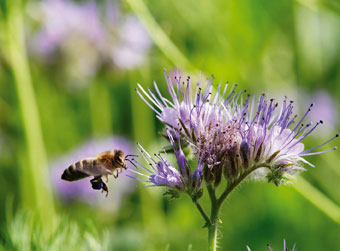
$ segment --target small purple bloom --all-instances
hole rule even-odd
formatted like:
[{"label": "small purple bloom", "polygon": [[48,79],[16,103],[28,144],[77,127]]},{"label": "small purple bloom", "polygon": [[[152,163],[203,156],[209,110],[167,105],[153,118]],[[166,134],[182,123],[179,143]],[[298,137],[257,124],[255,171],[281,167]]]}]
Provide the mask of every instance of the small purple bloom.
[{"label": "small purple bloom", "polygon": [[142,179],[134,177],[133,178],[150,183],[150,186],[165,186],[178,192],[185,191],[190,194],[194,195],[198,193],[202,180],[202,171],[201,164],[198,165],[193,174],[192,174],[187,160],[181,148],[180,144],[175,142],[171,135],[169,135],[169,139],[172,145],[177,161],[177,169],[170,163],[161,156],[161,154],[155,154],[155,158],[151,157],[149,153],[144,150],[141,145],[138,144],[140,152],[149,166],[148,168],[144,167],[142,164],[135,160],[132,160],[135,166],[147,171],[144,173],[130,169],[130,171],[146,178],[147,179]]},{"label": "small purple bloom", "polygon": [[302,141],[324,122],[320,120],[315,124],[310,122],[304,123],[305,118],[310,112],[313,106],[312,104],[302,118],[296,121],[297,115],[293,115],[293,102],[286,99],[280,104],[273,99],[268,99],[264,93],[257,100],[250,95],[244,96],[245,91],[236,92],[237,85],[233,85],[228,92],[229,84],[218,84],[214,93],[213,90],[212,79],[208,80],[205,89],[200,82],[193,86],[189,76],[184,82],[180,77],[176,77],[175,83],[165,75],[170,99],[165,98],[160,92],[156,84],[154,85],[156,92],[154,93],[150,90],[144,90],[139,84],[137,92],[155,113],[158,119],[165,124],[167,129],[174,138],[180,138],[189,145],[197,158],[203,165],[203,173],[208,183],[219,177],[222,169],[227,180],[234,180],[241,176],[249,174],[256,170],[255,175],[260,178],[265,178],[277,185],[288,181],[291,175],[304,170],[300,163],[303,162],[313,166],[302,157],[313,155],[335,150],[337,147],[321,152],[311,152],[337,137],[337,135],[319,146],[306,150]]},{"label": "small purple bloom", "polygon": [[147,172],[146,174],[130,169],[130,171],[146,178],[146,180],[141,179],[133,177],[132,178],[138,179],[149,183],[153,186],[166,186],[175,189],[180,190],[184,189],[184,184],[183,180],[179,171],[167,161],[159,154],[154,156],[156,158],[151,157],[151,155],[145,151],[143,147],[139,143],[138,146],[140,152],[149,166],[149,168],[145,167],[137,161],[133,159],[132,161],[136,166],[141,168]]}]

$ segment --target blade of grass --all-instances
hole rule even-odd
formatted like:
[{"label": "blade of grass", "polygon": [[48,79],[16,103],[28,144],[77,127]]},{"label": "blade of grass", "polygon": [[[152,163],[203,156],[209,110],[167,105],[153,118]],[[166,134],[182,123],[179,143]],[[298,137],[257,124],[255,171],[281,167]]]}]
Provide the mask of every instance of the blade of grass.
[{"label": "blade of grass", "polygon": [[110,94],[105,85],[98,80],[93,83],[91,83],[88,90],[89,94],[89,98],[90,108],[92,127],[92,131],[95,136],[110,135],[112,134],[112,120],[111,113]]},{"label": "blade of grass", "polygon": [[333,13],[339,15],[340,13],[340,5],[338,1],[332,1],[322,0],[324,1],[318,0],[294,0],[299,4],[315,12],[322,11],[332,12]]},{"label": "blade of grass", "polygon": [[48,182],[47,162],[38,110],[29,69],[28,60],[26,54],[24,34],[24,24],[21,1],[19,0],[11,0],[6,2],[8,12],[6,26],[6,41],[4,44],[5,50],[8,54],[9,59],[16,87],[26,141],[26,151],[28,162],[21,165],[19,172],[22,179],[20,183],[25,185],[22,187],[24,206],[34,209],[44,223],[52,227],[54,208],[51,188]]},{"label": "blade of grass", "polygon": [[339,224],[340,224],[340,207],[337,205],[323,194],[317,189],[311,185],[311,184],[301,177],[299,177],[296,181],[293,186],[295,190],[308,200],[318,208],[331,219],[335,222]]},{"label": "blade of grass", "polygon": [[153,112],[139,97],[135,90],[137,86],[137,82],[142,79],[145,84],[142,85],[146,88],[149,87],[151,82],[150,75],[150,71],[147,63],[145,67],[144,65],[137,74],[129,74],[129,82],[131,101],[132,110],[133,136],[134,140],[138,140],[140,142],[144,145],[149,145],[154,139],[155,133],[155,129]]},{"label": "blade of grass", "polygon": [[149,10],[143,1],[144,0],[126,0],[132,10],[140,20],[145,28],[146,28],[151,38],[158,47],[171,62],[177,67],[191,71],[195,74],[199,75],[198,71],[195,68],[189,61],[180,51],[163,30],[153,17]]},{"label": "blade of grass", "polygon": [[331,153],[333,154],[325,155],[320,155],[320,159],[321,158],[323,163],[340,177],[340,169],[338,165],[335,163],[339,163],[340,158],[339,157],[337,154]]}]

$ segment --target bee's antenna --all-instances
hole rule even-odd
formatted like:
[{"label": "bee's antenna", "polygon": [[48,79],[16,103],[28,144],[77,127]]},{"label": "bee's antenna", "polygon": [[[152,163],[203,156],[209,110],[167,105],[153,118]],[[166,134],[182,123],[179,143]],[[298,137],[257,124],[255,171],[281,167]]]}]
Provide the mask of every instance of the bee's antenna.
[{"label": "bee's antenna", "polygon": [[133,158],[132,160],[128,159],[125,160],[129,161],[137,170],[137,166],[133,163]]},{"label": "bee's antenna", "polygon": [[130,155],[126,155],[125,158],[126,159],[131,156],[134,157],[138,157],[138,155],[128,154]]}]

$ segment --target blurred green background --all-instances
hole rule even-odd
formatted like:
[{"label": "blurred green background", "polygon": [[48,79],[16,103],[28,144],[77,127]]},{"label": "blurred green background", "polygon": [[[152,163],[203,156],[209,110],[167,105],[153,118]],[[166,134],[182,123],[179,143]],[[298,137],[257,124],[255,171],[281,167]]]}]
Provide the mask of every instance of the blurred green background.
[{"label": "blurred green background", "polygon": [[[132,151],[137,141],[152,153],[163,145],[158,133],[162,128],[152,112],[134,91],[139,82],[146,88],[155,80],[162,91],[166,92],[163,69],[169,74],[176,70],[191,75],[194,81],[204,80],[214,74],[216,84],[222,81],[236,82],[251,93],[258,95],[264,92],[281,100],[285,95],[296,102],[297,111],[302,115],[313,99],[315,111],[309,118],[314,121],[324,119],[324,126],[306,141],[306,149],[322,143],[337,132],[340,89],[340,5],[338,0],[256,1],[246,0],[236,1],[216,0],[158,1],[154,0],[98,1],[45,0],[41,1],[1,0],[0,50],[0,249],[9,250],[206,250],[207,236],[203,221],[188,197],[173,200],[163,197],[164,190],[157,188],[145,188],[145,184],[131,182],[129,192],[123,193],[118,185],[111,191],[118,199],[104,199],[103,193],[79,198],[75,195],[65,198],[64,183],[60,183],[60,171],[72,163],[57,164],[90,140],[96,142],[106,138],[119,136],[130,142]],[[340,156],[338,150],[327,154],[308,158],[317,168],[309,168],[294,185],[278,187],[260,182],[246,182],[232,194],[222,211],[223,223],[219,229],[221,250],[246,250],[246,244],[253,250],[265,250],[268,242],[274,250],[281,250],[284,238],[291,248],[295,242],[299,250],[340,250]],[[68,185],[68,192],[72,194],[74,188]],[[203,206],[208,208],[208,201],[203,200]],[[339,141],[328,144],[329,149]]]}]

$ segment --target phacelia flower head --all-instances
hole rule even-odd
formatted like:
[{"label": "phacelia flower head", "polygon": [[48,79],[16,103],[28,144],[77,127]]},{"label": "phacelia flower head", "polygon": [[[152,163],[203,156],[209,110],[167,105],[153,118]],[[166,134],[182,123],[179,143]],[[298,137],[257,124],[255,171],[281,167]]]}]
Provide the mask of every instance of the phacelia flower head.
[{"label": "phacelia flower head", "polygon": [[286,99],[280,104],[273,99],[268,99],[264,93],[257,100],[250,95],[245,96],[245,91],[236,92],[237,85],[233,85],[230,89],[228,82],[224,86],[220,83],[213,92],[212,79],[208,80],[204,89],[201,83],[193,84],[189,76],[184,82],[180,77],[176,77],[175,83],[165,74],[170,99],[165,98],[154,83],[155,93],[148,89],[146,92],[139,84],[137,92],[156,114],[158,119],[165,124],[168,131],[175,139],[179,138],[190,147],[203,167],[203,173],[205,180],[209,183],[214,182],[217,186],[222,172],[228,181],[232,182],[251,173],[256,170],[253,174],[260,178],[265,178],[277,185],[288,180],[291,175],[304,170],[301,164],[303,162],[313,166],[302,157],[335,150],[337,147],[321,152],[311,152],[337,137],[337,135],[323,144],[306,150],[302,141],[324,122],[320,121],[315,124],[303,122],[314,105],[312,104],[303,116],[296,123],[297,115],[293,115],[293,102]]}]

